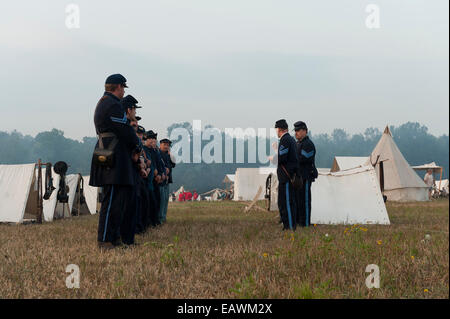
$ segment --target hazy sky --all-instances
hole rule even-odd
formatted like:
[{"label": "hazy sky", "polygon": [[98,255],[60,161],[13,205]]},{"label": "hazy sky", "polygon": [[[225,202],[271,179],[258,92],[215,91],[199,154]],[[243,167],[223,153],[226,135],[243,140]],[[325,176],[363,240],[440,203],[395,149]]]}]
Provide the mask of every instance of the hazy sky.
[{"label": "hazy sky", "polygon": [[[314,133],[331,132],[333,128],[344,128],[350,133],[361,132],[368,126],[383,128],[385,124],[397,125],[409,121],[418,121],[428,126],[431,133],[438,135],[449,132],[449,41],[449,0],[360,1],[348,0],[309,1],[289,0],[223,0],[71,1],[51,0],[25,1],[2,1],[0,13],[0,84],[3,90],[0,123],[0,131],[16,130],[33,136],[38,132],[55,128],[63,130],[66,136],[79,139],[85,136],[94,136],[93,114],[95,106],[102,94],[105,77],[113,73],[122,73],[128,80],[129,92],[145,107],[138,112],[146,129],[156,129],[163,138],[170,123],[197,120],[220,127],[272,127],[277,119],[286,118],[290,124],[303,119]],[[66,15],[65,8],[68,3],[78,4],[80,9],[80,29],[68,29],[65,23]],[[365,9],[370,2],[380,7],[380,29],[368,29],[364,23],[368,14]]]}]

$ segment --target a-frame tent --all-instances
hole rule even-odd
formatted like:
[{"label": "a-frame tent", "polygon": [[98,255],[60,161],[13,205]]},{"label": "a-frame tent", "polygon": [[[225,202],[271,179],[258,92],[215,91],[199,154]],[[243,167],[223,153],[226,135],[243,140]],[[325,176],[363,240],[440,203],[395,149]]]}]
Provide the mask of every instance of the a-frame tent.
[{"label": "a-frame tent", "polygon": [[30,192],[34,184],[34,180],[35,164],[22,164],[20,165],[0,165],[0,222],[22,223],[25,218],[25,213]]},{"label": "a-frame tent", "polygon": [[394,141],[392,135],[387,125],[382,136],[372,152],[367,164],[375,165],[376,172],[381,181],[381,187],[385,196],[391,201],[424,201],[428,200],[428,191],[427,187],[423,181],[411,167],[404,157]]}]

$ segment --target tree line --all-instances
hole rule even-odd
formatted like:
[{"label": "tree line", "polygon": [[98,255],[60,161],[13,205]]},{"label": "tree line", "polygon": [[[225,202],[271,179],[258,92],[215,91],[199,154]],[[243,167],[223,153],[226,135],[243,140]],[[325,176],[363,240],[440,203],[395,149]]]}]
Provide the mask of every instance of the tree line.
[{"label": "tree line", "polygon": [[[96,137],[85,137],[80,141],[65,137],[63,131],[56,129],[39,133],[34,137],[15,131],[9,133],[0,131],[0,164],[22,164],[36,162],[39,158],[46,162],[66,161],[69,165],[69,173],[80,173],[87,176],[90,171],[91,157],[96,141]],[[390,127],[394,140],[410,165],[418,165],[434,161],[444,167],[444,178],[448,177],[449,159],[449,135],[435,136],[429,133],[427,127],[418,123],[408,122],[397,127],[393,126]],[[367,128],[363,133],[349,134],[344,129],[334,129],[332,133],[315,134],[310,131],[310,137],[316,145],[317,154],[315,166],[325,168],[331,167],[334,156],[369,156],[382,134],[378,128]],[[170,189],[174,190],[182,185],[191,190],[195,189],[201,193],[217,187],[223,187],[222,182],[226,174],[234,174],[237,167],[258,167],[262,165],[255,163],[248,163],[246,154],[244,163],[179,163],[173,171],[174,186]],[[167,128],[168,137],[174,128],[185,127],[192,135],[192,128],[188,122],[183,123],[175,123]],[[271,146],[268,138],[266,143],[267,151]],[[244,148],[246,152],[248,141],[244,141]],[[202,141],[202,147],[209,142]]]}]

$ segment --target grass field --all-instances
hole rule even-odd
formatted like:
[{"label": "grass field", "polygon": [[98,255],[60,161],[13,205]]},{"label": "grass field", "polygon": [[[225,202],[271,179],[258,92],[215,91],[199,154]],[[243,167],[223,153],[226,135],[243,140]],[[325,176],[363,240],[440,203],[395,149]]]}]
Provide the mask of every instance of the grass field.
[{"label": "grass field", "polygon": [[[138,247],[102,252],[98,251],[96,239],[97,216],[83,216],[41,225],[0,225],[0,298],[449,298],[449,204],[448,199],[426,203],[387,204],[391,226],[328,226],[320,225],[292,232],[282,232],[278,220],[278,213],[257,211],[243,212],[243,204],[234,202],[170,203],[167,224],[137,237]],[[381,284],[380,289],[368,289],[364,282],[368,275],[365,271],[367,264],[377,264],[380,270]],[[67,264],[78,264],[81,276],[79,289],[66,289]]]}]

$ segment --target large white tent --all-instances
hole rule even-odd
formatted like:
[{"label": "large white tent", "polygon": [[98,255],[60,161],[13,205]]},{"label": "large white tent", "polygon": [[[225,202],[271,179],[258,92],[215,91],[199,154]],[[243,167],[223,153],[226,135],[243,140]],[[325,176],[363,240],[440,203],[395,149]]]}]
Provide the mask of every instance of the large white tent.
[{"label": "large white tent", "polygon": [[[387,212],[380,189],[377,176],[373,167],[368,165],[359,167],[338,172],[331,172],[325,169],[319,169],[319,175],[311,187],[312,204],[311,211],[311,222],[314,224],[390,224],[389,218]],[[277,194],[278,180],[275,172],[272,176],[271,203],[270,210],[277,210]]]},{"label": "large white tent", "polygon": [[374,165],[378,176],[380,176],[380,162],[383,162],[384,195],[391,201],[424,201],[428,200],[428,192],[427,187],[423,181],[411,167],[406,160],[398,148],[394,141],[388,126],[386,126],[383,135],[371,154],[367,164]]},{"label": "large white tent", "polygon": [[[259,168],[237,168],[236,170],[234,184],[234,195],[233,200],[238,201],[244,201],[253,200],[257,193],[260,185],[264,191],[266,185],[266,181],[269,174],[276,172],[276,168],[268,167],[263,167]],[[264,199],[264,192],[262,192],[258,199],[259,200]]]},{"label": "large white tent", "polygon": [[333,161],[333,164],[330,171],[333,172],[342,171],[354,168],[363,166],[367,164],[368,159],[367,155],[366,157],[343,156],[342,156],[336,156]]},{"label": "large white tent", "polygon": [[316,224],[390,224],[387,211],[383,200],[376,173],[372,166],[364,166],[339,172],[319,173],[319,175],[311,187],[312,204],[311,211],[311,223]]},{"label": "large white tent", "polygon": [[30,191],[34,185],[34,176],[35,164],[25,164],[21,165],[0,165],[0,222],[9,222],[18,223],[23,222]]}]

